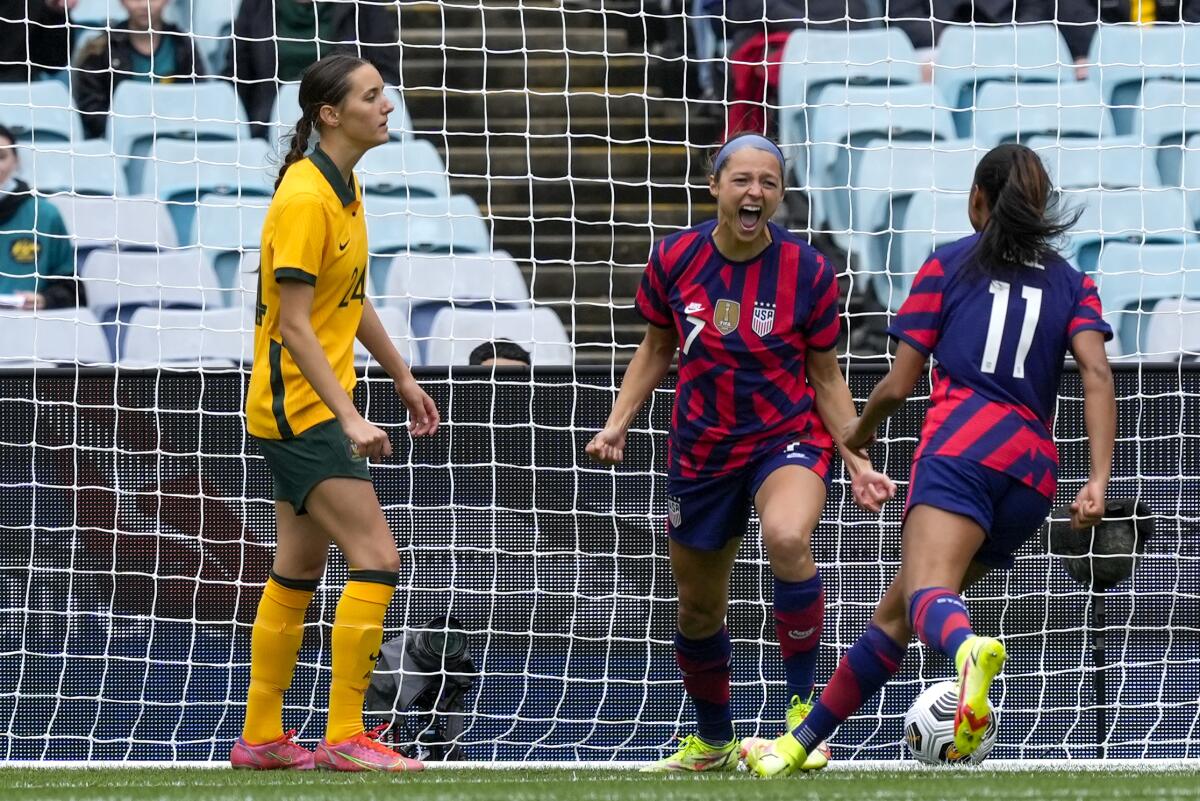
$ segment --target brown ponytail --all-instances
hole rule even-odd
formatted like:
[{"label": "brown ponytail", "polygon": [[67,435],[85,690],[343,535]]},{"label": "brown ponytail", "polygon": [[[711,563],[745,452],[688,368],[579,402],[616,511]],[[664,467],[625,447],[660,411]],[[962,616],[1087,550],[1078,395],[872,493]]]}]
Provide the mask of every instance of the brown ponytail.
[{"label": "brown ponytail", "polygon": [[370,63],[364,59],[346,54],[334,54],[318,60],[305,69],[300,82],[299,97],[301,115],[293,130],[288,151],[280,167],[274,188],[277,192],[289,167],[306,156],[309,142],[314,130],[319,130],[320,109],[326,105],[337,106],[343,101],[351,86],[350,75],[360,67]]},{"label": "brown ponytail", "polygon": [[989,151],[980,161],[974,175],[974,185],[983,192],[989,207],[989,218],[981,233],[975,252],[977,268],[990,278],[1003,277],[1032,264],[1040,264],[1045,258],[1058,254],[1053,243],[1077,222],[1082,210],[1065,212],[1059,208],[1058,200],[1042,162],[1033,150],[1021,144],[1003,144]]}]

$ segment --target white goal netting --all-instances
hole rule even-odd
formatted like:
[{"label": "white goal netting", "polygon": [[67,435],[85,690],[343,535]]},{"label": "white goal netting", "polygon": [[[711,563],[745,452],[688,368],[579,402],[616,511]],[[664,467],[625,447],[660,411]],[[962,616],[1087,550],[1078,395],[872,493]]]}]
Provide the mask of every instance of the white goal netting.
[{"label": "white goal netting", "polygon": [[[707,0],[481,0],[293,3],[289,0],[172,0],[150,39],[117,0],[78,0],[63,17],[31,1],[0,9],[0,121],[17,140],[11,181],[0,181],[0,760],[223,760],[240,731],[249,666],[249,629],[274,542],[269,476],[244,428],[242,400],[251,357],[259,237],[284,136],[296,118],[301,66],[335,47],[358,49],[377,63],[395,101],[390,142],[360,163],[370,233],[371,296],[386,326],[437,402],[446,423],[435,441],[410,443],[390,381],[363,356],[359,403],[400,447],[373,475],[406,564],[387,623],[389,639],[447,614],[466,635],[474,667],[456,742],[468,760],[641,760],[657,756],[692,725],[672,651],[675,605],[664,537],[665,438],[674,381],[668,378],[633,427],[625,465],[608,470],[586,460],[582,447],[603,421],[643,327],[631,304],[652,240],[714,214],[702,165],[711,145],[735,130],[766,127],[789,154],[788,196],[777,220],[810,237],[839,266],[846,366],[854,398],[864,400],[889,360],[883,330],[928,251],[969,232],[965,203],[975,161],[998,142],[1022,141],[1040,152],[1065,203],[1083,212],[1063,251],[1094,278],[1113,328],[1120,426],[1112,495],[1145,501],[1156,527],[1132,576],[1096,600],[1037,539],[1020,552],[1015,570],[988,578],[968,594],[977,629],[1006,638],[1011,658],[994,694],[1002,721],[994,758],[1200,758],[1200,231],[1200,27],[1163,21],[1153,26],[1093,19],[957,21],[882,16],[877,2],[845,3],[830,19],[794,19],[793,4]],[[849,503],[839,472],[814,542],[829,602],[818,684],[860,633],[899,560],[899,500],[875,520]],[[732,582],[733,706],[739,734],[776,734],[783,718],[783,682],[771,617],[769,568],[752,525]],[[836,759],[900,759],[906,706],[952,667],[914,646],[901,673],[832,739]],[[323,734],[332,618],[346,566],[335,557],[312,607],[284,719],[308,745]],[[1087,478],[1081,387],[1068,370],[1055,422],[1062,458],[1060,504]],[[926,398],[917,396],[887,427],[876,461],[904,487]],[[532,354],[533,372],[465,369],[476,345],[508,338]],[[425,724],[414,711],[400,715],[408,738]]]}]

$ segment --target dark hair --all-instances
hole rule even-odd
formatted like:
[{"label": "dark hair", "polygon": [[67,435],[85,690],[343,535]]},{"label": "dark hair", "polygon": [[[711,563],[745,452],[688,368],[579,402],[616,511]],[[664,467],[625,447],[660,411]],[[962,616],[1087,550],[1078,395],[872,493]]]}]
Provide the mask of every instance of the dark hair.
[{"label": "dark hair", "polygon": [[288,168],[294,163],[304,158],[307,152],[309,140],[318,123],[320,109],[326,105],[338,105],[343,101],[350,88],[349,75],[360,67],[369,64],[367,60],[351,55],[338,53],[319,59],[304,70],[299,87],[299,101],[301,116],[294,126],[288,151],[280,167],[274,188],[278,189]]},{"label": "dark hair", "polygon": [[1076,223],[1082,211],[1069,212],[1059,208],[1059,198],[1040,159],[1033,150],[1021,144],[1003,144],[992,149],[979,161],[972,182],[984,194],[989,212],[989,218],[980,235],[975,252],[977,266],[988,277],[999,277],[1058,254],[1053,242]]},{"label": "dark hair", "polygon": [[17,138],[11,129],[7,125],[0,124],[0,138],[6,138],[10,144],[15,146],[17,143]]},{"label": "dark hair", "polygon": [[485,360],[496,358],[503,358],[523,362],[526,366],[531,364],[530,354],[517,344],[507,340],[498,340],[493,342],[485,342],[476,347],[469,356],[469,365],[481,366]]},{"label": "dark hair", "polygon": [[[710,153],[706,162],[706,173],[719,179],[722,172],[728,160],[722,161],[719,171],[716,167],[716,160],[718,156],[725,147],[736,140],[750,136],[757,136],[766,139],[779,147],[773,138],[752,130],[747,130],[738,133],[722,142]],[[786,181],[786,165],[781,162],[781,180]]]}]

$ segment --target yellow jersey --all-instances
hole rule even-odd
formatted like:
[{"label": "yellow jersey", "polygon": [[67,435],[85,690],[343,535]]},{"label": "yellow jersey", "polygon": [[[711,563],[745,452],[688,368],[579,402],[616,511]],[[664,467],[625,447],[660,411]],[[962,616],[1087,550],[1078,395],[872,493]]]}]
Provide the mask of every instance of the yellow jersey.
[{"label": "yellow jersey", "polygon": [[355,337],[363,314],[368,262],[367,234],[360,189],[353,176],[347,184],[330,158],[318,148],[309,157],[290,165],[270,205],[262,232],[253,365],[246,404],[248,433],[262,439],[288,439],[334,416],[293,361],[280,332],[279,281],[301,280],[315,287],[310,321],[323,352],[345,391],[352,395],[356,380],[353,355]]}]

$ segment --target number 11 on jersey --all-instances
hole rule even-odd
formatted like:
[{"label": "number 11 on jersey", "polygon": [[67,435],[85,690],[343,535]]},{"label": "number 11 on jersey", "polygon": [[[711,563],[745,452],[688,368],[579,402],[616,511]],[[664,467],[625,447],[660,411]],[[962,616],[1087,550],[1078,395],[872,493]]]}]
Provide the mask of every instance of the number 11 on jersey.
[{"label": "number 11 on jersey", "polygon": [[[994,280],[990,282],[989,291],[993,296],[987,335],[981,367],[981,372],[988,374],[995,374],[1009,305],[1011,285],[1004,281]],[[1022,286],[1021,295],[1025,302],[1025,312],[1017,345],[1012,374],[1014,378],[1025,378],[1025,363],[1039,318],[1042,298],[1042,290],[1036,287]]]}]

